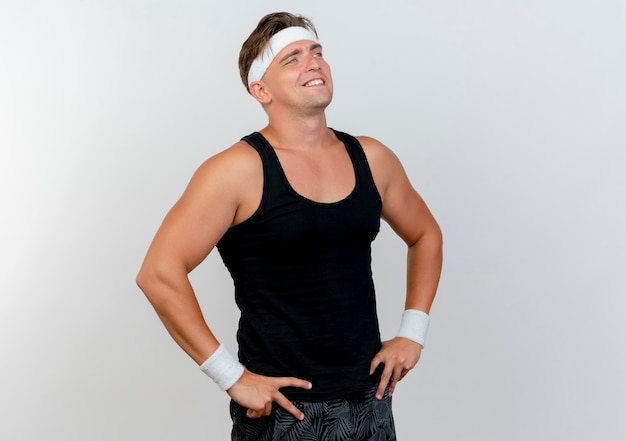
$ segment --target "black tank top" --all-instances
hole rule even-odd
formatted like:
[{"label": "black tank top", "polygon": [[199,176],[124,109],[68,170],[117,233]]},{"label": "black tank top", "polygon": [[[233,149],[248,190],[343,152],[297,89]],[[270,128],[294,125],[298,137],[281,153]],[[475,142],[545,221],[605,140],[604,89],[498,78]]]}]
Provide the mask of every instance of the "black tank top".
[{"label": "black tank top", "polygon": [[356,180],[354,189],[345,199],[332,203],[315,202],[300,195],[290,185],[273,148],[261,134],[256,132],[242,139],[257,150],[262,160],[264,177],[263,192],[260,206],[250,218],[228,230],[216,246],[234,281],[236,301],[241,313],[237,337],[239,345],[239,359],[250,371],[269,376],[292,376],[312,381],[312,390],[286,388],[281,390],[289,399],[301,401],[323,401],[366,390],[379,379],[380,371],[370,377],[369,368],[371,360],[381,346],[371,268],[371,243],[379,232],[382,203],[362,148],[357,139],[347,134],[335,131],[335,135],[343,142],[353,164]]}]

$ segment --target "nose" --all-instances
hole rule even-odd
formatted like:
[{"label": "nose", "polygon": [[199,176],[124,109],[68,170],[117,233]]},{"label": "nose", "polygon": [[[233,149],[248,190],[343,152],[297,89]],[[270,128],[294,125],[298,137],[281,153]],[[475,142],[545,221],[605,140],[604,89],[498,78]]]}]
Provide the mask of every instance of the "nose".
[{"label": "nose", "polygon": [[308,70],[319,70],[321,67],[320,61],[318,57],[317,58],[314,54],[310,54],[308,55],[307,64]]}]

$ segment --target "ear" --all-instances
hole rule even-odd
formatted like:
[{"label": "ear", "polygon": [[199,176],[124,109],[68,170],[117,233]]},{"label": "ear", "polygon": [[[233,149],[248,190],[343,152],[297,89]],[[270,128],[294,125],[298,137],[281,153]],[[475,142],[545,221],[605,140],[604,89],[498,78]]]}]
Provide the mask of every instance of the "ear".
[{"label": "ear", "polygon": [[261,81],[257,81],[249,84],[249,91],[252,96],[263,105],[269,104],[271,101],[271,96],[265,84]]}]

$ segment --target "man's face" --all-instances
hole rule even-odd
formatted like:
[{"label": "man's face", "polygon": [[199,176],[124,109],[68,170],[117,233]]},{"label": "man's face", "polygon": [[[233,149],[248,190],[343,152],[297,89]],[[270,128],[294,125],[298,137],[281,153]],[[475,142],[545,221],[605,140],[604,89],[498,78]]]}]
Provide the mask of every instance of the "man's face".
[{"label": "man's face", "polygon": [[272,98],[272,102],[302,108],[325,109],[332,100],[333,88],[330,67],[323,58],[321,45],[312,41],[302,40],[290,44],[280,51],[271,63],[262,79]]}]

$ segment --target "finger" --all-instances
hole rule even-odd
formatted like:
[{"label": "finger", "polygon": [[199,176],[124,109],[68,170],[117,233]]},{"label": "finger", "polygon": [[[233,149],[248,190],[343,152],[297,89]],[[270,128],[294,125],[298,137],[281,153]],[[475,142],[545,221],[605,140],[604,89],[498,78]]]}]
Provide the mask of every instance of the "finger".
[{"label": "finger", "polygon": [[384,392],[387,386],[388,382],[388,379],[387,381],[383,381],[381,377],[381,380],[378,386],[376,393],[376,398],[377,400],[381,400],[383,398]]},{"label": "finger", "polygon": [[400,369],[396,371],[395,371],[392,375],[389,382],[389,388],[388,392],[390,396],[392,396],[397,384],[402,378],[402,370]]},{"label": "finger", "polygon": [[294,417],[300,421],[304,419],[304,413],[299,409],[281,393],[277,393],[274,399],[277,405],[278,405],[294,416]]},{"label": "finger", "polygon": [[380,353],[377,353],[372,360],[370,364],[370,374],[371,376],[374,372],[383,361],[381,355],[380,357]]},{"label": "finger", "polygon": [[400,380],[401,380],[409,373],[410,369],[404,368],[403,367],[402,372],[400,376]]},{"label": "finger", "polygon": [[393,372],[389,366],[385,365],[385,367],[382,372],[380,380],[376,393],[376,397],[379,401],[382,399],[386,388],[389,383],[390,383]]},{"label": "finger", "polygon": [[306,389],[311,389],[312,387],[311,382],[293,377],[269,377],[273,385],[278,388],[287,387],[296,387]]}]

